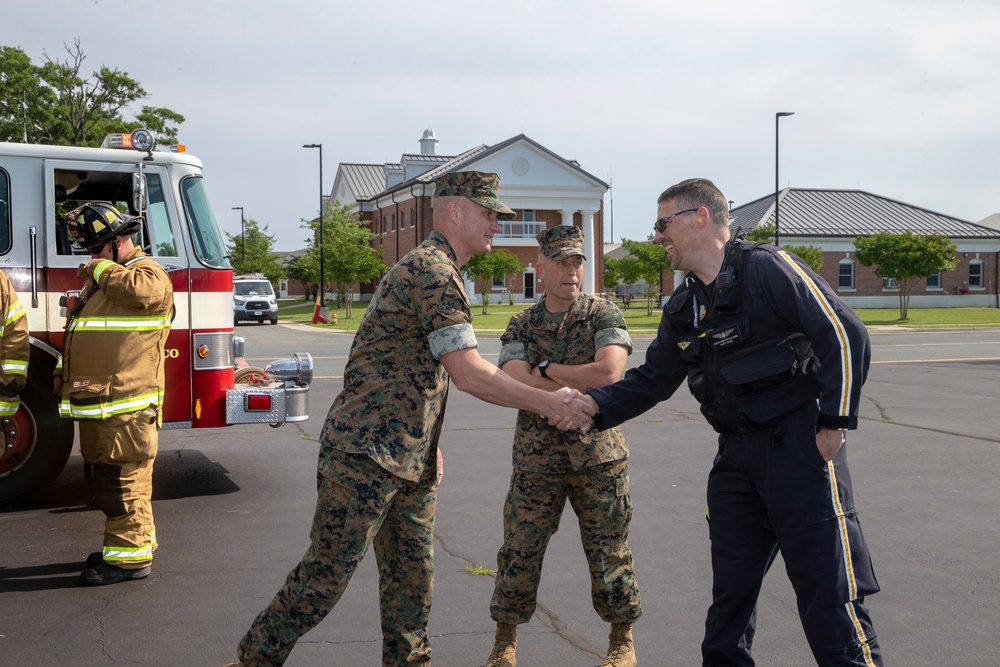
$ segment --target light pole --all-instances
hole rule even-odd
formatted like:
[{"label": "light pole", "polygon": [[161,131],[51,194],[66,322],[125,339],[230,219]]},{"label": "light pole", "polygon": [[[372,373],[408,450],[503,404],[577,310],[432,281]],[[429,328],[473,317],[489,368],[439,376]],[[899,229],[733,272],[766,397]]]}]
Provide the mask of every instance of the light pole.
[{"label": "light pole", "polygon": [[241,262],[245,262],[245,236],[244,213],[244,207],[241,206],[237,207],[232,207],[232,210],[240,210],[241,214]]},{"label": "light pole", "polygon": [[776,112],[775,117],[775,246],[780,245],[779,230],[779,118],[794,115],[794,112]]},{"label": "light pole", "polygon": [[325,285],[324,258],[324,226],[323,203],[323,180],[322,169],[323,165],[322,152],[322,144],[306,144],[302,148],[319,148],[319,154],[320,203],[319,212],[319,261],[320,283],[320,299],[321,315],[326,316]]}]

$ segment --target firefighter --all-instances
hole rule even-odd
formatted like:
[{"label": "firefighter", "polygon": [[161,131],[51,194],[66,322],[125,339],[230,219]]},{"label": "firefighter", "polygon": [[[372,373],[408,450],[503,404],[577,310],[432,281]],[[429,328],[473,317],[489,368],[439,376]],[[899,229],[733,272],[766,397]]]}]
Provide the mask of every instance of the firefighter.
[{"label": "firefighter", "polygon": [[[24,309],[6,273],[0,271],[0,419],[6,420],[14,416],[19,406],[19,392],[25,388],[30,347],[27,320]],[[2,431],[5,437],[6,427]]]},{"label": "firefighter", "polygon": [[133,234],[138,231],[142,218],[122,214],[111,203],[91,202],[68,213],[69,232],[77,245],[91,253],[91,262],[80,265],[77,276],[88,281],[69,314],[64,352],[57,369],[57,393],[61,393],[60,415],[78,421],[85,476],[97,505],[106,516],[102,551],[90,554],[80,578],[81,585],[95,586],[148,577],[156,541],[151,502],[151,484],[164,391],[164,351],[173,312],[173,292],[166,270],[135,246]]}]

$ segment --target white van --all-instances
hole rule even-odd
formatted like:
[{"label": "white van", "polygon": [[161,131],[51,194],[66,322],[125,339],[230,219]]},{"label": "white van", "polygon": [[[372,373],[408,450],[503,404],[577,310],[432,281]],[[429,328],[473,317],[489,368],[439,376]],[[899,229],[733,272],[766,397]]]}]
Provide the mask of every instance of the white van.
[{"label": "white van", "polygon": [[262,323],[266,320],[270,321],[272,325],[278,322],[278,309],[275,293],[270,282],[262,276],[258,275],[251,276],[234,276],[233,284],[234,302],[234,326],[242,321],[255,321]]}]

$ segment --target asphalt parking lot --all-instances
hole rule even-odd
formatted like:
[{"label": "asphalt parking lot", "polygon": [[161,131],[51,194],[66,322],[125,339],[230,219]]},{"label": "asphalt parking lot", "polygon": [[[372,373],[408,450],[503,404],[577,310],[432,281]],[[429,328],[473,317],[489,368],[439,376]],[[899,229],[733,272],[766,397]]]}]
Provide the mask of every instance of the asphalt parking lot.
[{"label": "asphalt parking lot", "polygon": [[[292,326],[239,326],[255,364],[304,349],[315,356],[317,375],[310,397],[311,421],[278,429],[245,425],[222,430],[162,432],[154,482],[154,508],[160,547],[149,579],[96,589],[77,586],[84,556],[99,547],[103,515],[89,507],[77,453],[51,489],[0,515],[0,666],[89,667],[123,664],[163,667],[219,666],[235,658],[235,645],[257,612],[266,604],[305,549],[315,496],[316,439],[326,410],[337,391],[351,336]],[[873,331],[874,361],[865,392],[861,427],[848,441],[856,499],[882,591],[868,600],[888,665],[997,666],[995,639],[1000,619],[1000,490],[992,463],[1000,448],[1000,330],[919,332]],[[631,489],[636,510],[630,538],[645,613],[635,627],[637,654],[642,665],[696,665],[710,586],[704,492],[715,439],[684,389],[677,396],[623,427],[631,449]],[[464,571],[467,566],[493,567],[501,538],[501,509],[509,478],[514,411],[489,406],[453,389],[442,440],[447,472],[440,488],[436,533],[436,583],[430,629],[436,667],[482,666],[492,644],[493,624],[487,611],[494,579]],[[609,630],[591,608],[587,571],[573,514],[568,510],[548,550],[542,576],[539,613],[519,634],[519,665],[599,665]],[[301,641],[286,664],[292,667],[381,664],[375,559],[369,553],[340,604],[320,626]],[[770,573],[761,597],[755,654],[758,664],[783,667],[813,664],[798,623],[794,598],[779,560]],[[483,356],[496,361],[497,337],[481,337]],[[633,362],[639,362],[649,337],[639,337]]]}]

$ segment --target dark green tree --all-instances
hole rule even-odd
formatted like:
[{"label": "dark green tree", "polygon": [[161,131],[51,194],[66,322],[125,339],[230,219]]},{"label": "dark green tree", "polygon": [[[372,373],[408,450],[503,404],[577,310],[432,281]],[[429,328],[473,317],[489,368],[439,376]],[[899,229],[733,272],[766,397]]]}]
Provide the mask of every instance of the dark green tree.
[{"label": "dark green tree", "polygon": [[23,51],[14,47],[0,47],[0,140],[59,145],[99,146],[107,133],[131,131],[142,126],[153,130],[160,145],[177,143],[177,126],[184,122],[183,116],[165,107],[142,106],[133,119],[126,118],[125,111],[149,96],[146,90],[125,72],[104,65],[87,76],[83,71],[84,55],[79,40],[75,39],[73,47],[64,45],[68,58],[56,61],[43,51],[43,63],[35,66]]},{"label": "dark green tree", "polygon": [[235,275],[258,273],[264,275],[275,287],[286,275],[286,268],[273,250],[275,237],[266,233],[269,228],[265,225],[262,229],[256,220],[249,218],[245,220],[243,235],[225,233],[228,241],[227,248]]},{"label": "dark green tree", "polygon": [[897,283],[900,307],[900,319],[907,319],[909,299],[916,282],[935,274],[953,269],[956,263],[957,246],[944,235],[918,235],[908,231],[900,234],[881,233],[855,238],[856,258],[861,265],[873,267],[877,276],[893,279]]},{"label": "dark green tree", "polygon": [[463,266],[462,270],[465,276],[474,283],[482,298],[482,314],[488,314],[488,306],[490,302],[490,291],[494,282],[494,277],[503,277],[504,283],[508,290],[512,293],[513,280],[523,272],[524,268],[516,256],[506,249],[500,248],[484,254],[475,255]]}]

